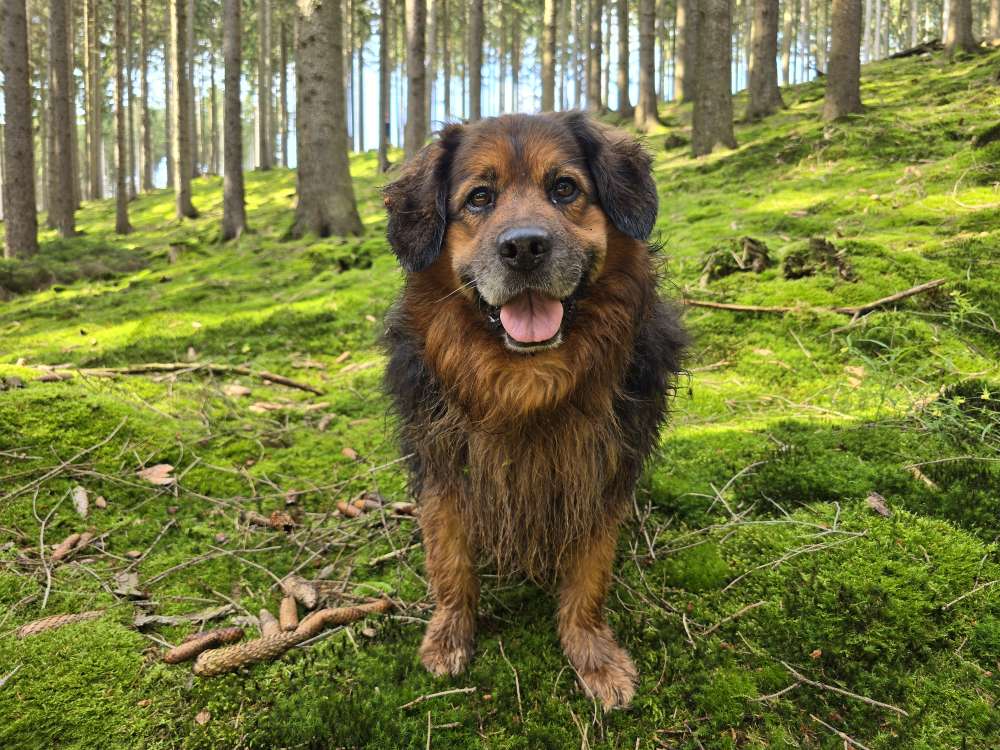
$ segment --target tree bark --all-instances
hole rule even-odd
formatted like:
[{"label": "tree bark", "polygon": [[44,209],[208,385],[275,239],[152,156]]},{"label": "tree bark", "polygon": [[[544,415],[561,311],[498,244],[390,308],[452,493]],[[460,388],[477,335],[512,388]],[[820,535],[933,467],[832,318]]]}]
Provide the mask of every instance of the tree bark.
[{"label": "tree bark", "polygon": [[697,11],[697,0],[677,0],[675,42],[675,64],[674,97],[680,101],[690,101],[696,96],[696,83],[698,79],[698,71],[699,15]]},{"label": "tree bark", "polygon": [[[617,28],[617,49],[618,53],[616,86],[618,93],[618,115],[624,119],[632,118],[634,114],[634,109],[630,101],[629,89],[630,73],[630,58],[629,54],[630,32],[630,27],[628,9],[629,0],[616,0]],[[639,0],[640,5],[645,0]]]},{"label": "tree bark", "polygon": [[783,23],[781,45],[781,62],[782,81],[785,86],[792,84],[791,75],[791,57],[795,15],[796,11],[796,4],[797,0],[784,0],[783,7]]},{"label": "tree bark", "polygon": [[282,16],[279,34],[280,38],[279,67],[279,100],[280,116],[279,120],[281,164],[285,168],[289,167],[289,121],[288,98],[288,53],[287,20]]},{"label": "tree bark", "polygon": [[810,63],[810,21],[809,4],[810,0],[800,0],[798,34],[798,52],[801,57],[802,64],[801,66],[802,80],[807,80]]},{"label": "tree bark", "polygon": [[991,0],[990,4],[989,21],[989,36],[992,41],[996,41],[1000,40],[1000,0]]},{"label": "tree bark", "polygon": [[4,258],[26,258],[36,253],[38,249],[31,87],[25,0],[0,0],[0,61],[4,74],[4,100],[5,108],[3,197],[4,205],[5,239]]},{"label": "tree bark", "polygon": [[544,0],[543,11],[542,39],[541,52],[542,57],[541,80],[542,87],[541,94],[541,111],[548,112],[555,110],[555,74],[557,0]]},{"label": "tree bark", "polygon": [[48,175],[49,205],[49,223],[59,231],[61,237],[70,237],[76,234],[74,223],[74,195],[71,138],[71,129],[76,121],[71,112],[70,89],[70,62],[67,55],[68,47],[69,0],[50,0],[48,26],[50,151]]},{"label": "tree bark", "polygon": [[195,218],[198,214],[192,203],[191,186],[193,167],[190,120],[189,69],[187,58],[187,0],[169,0],[168,8],[170,23],[169,43],[170,71],[172,82],[170,94],[172,122],[170,151],[173,164],[176,214],[178,218]]},{"label": "tree bark", "polygon": [[164,132],[165,136],[166,186],[172,190],[175,186],[174,173],[174,162],[172,153],[174,109],[172,105],[174,84],[173,79],[172,66],[170,60],[170,14],[168,9],[166,21],[166,26],[163,57],[164,61],[165,104]]},{"label": "tree bark", "polygon": [[209,55],[210,71],[210,117],[211,127],[210,131],[209,168],[211,173],[217,176],[220,172],[220,150],[218,114],[218,94],[216,82],[216,54],[214,48]]},{"label": "tree bark", "polygon": [[270,0],[258,0],[258,114],[257,118],[258,130],[259,169],[268,170],[273,167],[273,148],[269,130],[270,95],[271,91],[270,58],[271,43],[270,36]]},{"label": "tree bark", "polygon": [[434,95],[437,77],[437,35],[439,10],[437,0],[426,0],[426,57],[424,91],[425,137],[433,128]]},{"label": "tree bark", "polygon": [[[873,10],[875,0],[864,0],[863,37],[862,55],[865,62],[871,61],[873,57]],[[947,0],[942,1],[947,2]]]},{"label": "tree bark", "polygon": [[442,74],[444,121],[449,121],[452,115],[451,106],[451,85],[452,79],[450,39],[451,24],[449,12],[449,0],[439,0],[441,7],[441,20],[439,24],[441,34]]},{"label": "tree bark", "polygon": [[407,49],[406,71],[407,75],[407,105],[404,138],[404,148],[405,158],[409,159],[416,155],[426,140],[425,87],[427,83],[425,66],[426,0],[405,0]]},{"label": "tree bark", "polygon": [[379,124],[378,157],[379,173],[385,173],[389,167],[388,153],[390,130],[390,75],[388,54],[389,48],[388,39],[390,23],[389,16],[390,0],[380,0],[379,25]]},{"label": "tree bark", "polygon": [[356,207],[348,160],[343,80],[342,19],[338,0],[297,0],[299,24],[296,56],[298,131],[297,185],[298,201],[293,235],[300,237],[311,232],[323,237],[331,235],[361,234],[362,226]]},{"label": "tree bark", "polygon": [[132,0],[126,0],[126,44],[127,54],[125,66],[126,72],[126,89],[128,136],[128,190],[130,200],[135,198],[137,194],[137,155],[134,120],[135,120],[133,75],[134,71],[134,44],[133,13]]},{"label": "tree bark", "polygon": [[634,114],[636,127],[648,131],[658,123],[657,100],[655,86],[655,25],[656,21],[655,0],[639,0],[639,100]]},{"label": "tree bark", "polygon": [[516,5],[511,7],[511,52],[510,56],[512,111],[519,112],[519,97],[521,54],[521,16]]},{"label": "tree bark", "polygon": [[777,66],[777,43],[779,4],[778,0],[754,0],[754,17],[752,27],[752,52],[749,65],[748,90],[749,95],[746,119],[752,121],[767,116],[784,107],[778,83]]},{"label": "tree bark", "polygon": [[80,209],[82,198],[82,187],[80,177],[80,165],[77,120],[76,113],[78,90],[74,73],[75,67],[75,49],[76,45],[75,24],[75,12],[74,3],[70,2],[68,13],[68,24],[67,55],[69,63],[69,95],[70,117],[70,142],[72,169],[73,205],[74,212]]},{"label": "tree bark", "polygon": [[973,18],[971,0],[946,0],[949,4],[949,14],[946,34],[944,40],[945,51],[949,56],[953,56],[958,52],[971,52],[977,50],[977,43],[973,34],[972,27]]},{"label": "tree bark", "polygon": [[114,0],[114,27],[115,49],[114,55],[115,83],[116,160],[116,220],[115,231],[119,234],[128,234],[132,229],[128,218],[129,183],[127,139],[125,76],[125,57],[127,49],[126,35],[125,0]]},{"label": "tree bark", "polygon": [[103,103],[100,66],[97,9],[97,0],[83,0],[86,16],[86,40],[85,44],[87,60],[87,102],[89,133],[89,150],[90,198],[95,200],[103,198],[104,174],[102,156],[102,119]]},{"label": "tree bark", "polygon": [[602,28],[603,0],[590,0],[589,13],[589,26],[587,50],[587,73],[586,77],[587,91],[587,109],[591,112],[599,112],[604,108],[601,96],[602,88]]},{"label": "tree bark", "polygon": [[718,144],[731,149],[737,146],[734,134],[731,86],[731,0],[698,0],[699,53],[697,65],[698,74],[692,124],[692,152],[695,157],[710,154]]},{"label": "tree bark", "polygon": [[469,87],[469,108],[468,119],[475,122],[481,118],[483,45],[484,31],[484,15],[483,0],[471,0],[470,4],[469,25],[468,73]]},{"label": "tree bark", "polygon": [[860,113],[863,109],[860,96],[860,57],[862,13],[861,0],[833,0],[831,26],[832,35],[831,48],[823,113],[823,120],[834,120],[853,113]]},{"label": "tree bark", "polygon": [[242,69],[242,43],[241,10],[242,0],[224,0],[223,11],[223,40],[224,74],[223,92],[224,106],[223,120],[224,158],[222,240],[227,241],[239,237],[246,229],[245,197],[244,188],[241,98],[240,86]]},{"label": "tree bark", "polygon": [[197,156],[198,130],[196,97],[194,72],[195,38],[194,27],[195,7],[194,0],[187,0],[187,5],[185,25],[187,72],[186,80],[188,123],[188,156],[191,178],[199,177],[199,162]]}]

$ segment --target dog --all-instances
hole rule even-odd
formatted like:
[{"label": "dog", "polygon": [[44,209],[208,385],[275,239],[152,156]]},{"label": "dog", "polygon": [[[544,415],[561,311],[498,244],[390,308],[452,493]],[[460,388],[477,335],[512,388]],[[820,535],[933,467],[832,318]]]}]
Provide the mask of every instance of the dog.
[{"label": "dog", "polygon": [[637,141],[578,112],[540,115],[510,115],[448,126],[403,167],[398,179],[383,188],[390,244],[407,276],[400,297],[387,314],[384,342],[389,356],[384,381],[397,413],[403,453],[408,455],[411,489],[417,499],[428,577],[436,607],[419,650],[422,663],[433,675],[460,674],[472,656],[479,587],[477,566],[490,562],[501,575],[518,574],[558,590],[557,628],[561,644],[586,694],[610,708],[627,706],[633,697],[638,673],[628,653],[618,645],[603,613],[620,528],[645,460],[656,447],[686,339],[677,311],[659,298],[654,248],[648,244],[659,206],[649,155]]}]

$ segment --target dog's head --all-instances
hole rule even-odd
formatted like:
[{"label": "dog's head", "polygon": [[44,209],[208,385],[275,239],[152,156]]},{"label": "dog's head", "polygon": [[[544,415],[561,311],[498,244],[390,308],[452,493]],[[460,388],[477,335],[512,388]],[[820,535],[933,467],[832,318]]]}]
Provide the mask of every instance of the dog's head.
[{"label": "dog's head", "polygon": [[572,319],[573,305],[604,267],[610,238],[615,232],[643,242],[650,236],[657,212],[657,192],[650,172],[651,158],[635,140],[621,132],[600,126],[581,113],[534,116],[514,115],[488,119],[473,124],[449,126],[404,167],[401,176],[383,190],[389,215],[388,238],[403,267],[410,272],[432,271],[446,276],[448,285],[481,309],[486,323],[494,328],[508,349],[522,353],[557,347]]}]

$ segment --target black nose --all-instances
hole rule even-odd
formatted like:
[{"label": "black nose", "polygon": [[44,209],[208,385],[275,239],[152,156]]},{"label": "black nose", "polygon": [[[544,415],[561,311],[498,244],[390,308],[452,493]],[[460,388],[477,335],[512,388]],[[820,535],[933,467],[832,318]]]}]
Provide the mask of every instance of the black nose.
[{"label": "black nose", "polygon": [[539,227],[526,226],[508,229],[502,232],[497,239],[498,252],[504,263],[513,268],[520,271],[530,271],[539,266],[551,249],[551,237],[547,231]]}]

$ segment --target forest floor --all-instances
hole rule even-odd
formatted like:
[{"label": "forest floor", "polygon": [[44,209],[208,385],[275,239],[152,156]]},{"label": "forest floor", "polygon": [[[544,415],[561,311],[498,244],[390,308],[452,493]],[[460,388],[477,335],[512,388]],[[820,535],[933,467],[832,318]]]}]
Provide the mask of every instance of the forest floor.
[{"label": "forest floor", "polygon": [[[0,266],[0,543],[0,746],[7,748],[744,748],[1000,748],[1000,327],[1000,143],[971,146],[1000,112],[1000,51],[950,63],[938,55],[864,67],[865,115],[832,125],[821,124],[822,80],[783,91],[788,109],[758,124],[738,126],[739,149],[697,161],[653,136],[667,295],[719,302],[794,307],[788,314],[752,314],[691,307],[686,318],[695,340],[668,429],[636,497],[636,513],[622,537],[610,605],[612,624],[642,675],[633,708],[605,715],[580,694],[557,643],[551,596],[531,586],[485,579],[477,654],[467,674],[443,681],[426,674],[415,655],[429,610],[417,524],[409,517],[376,510],[353,520],[334,513],[336,502],[374,491],[389,501],[406,500],[406,486],[380,381],[384,359],[377,344],[381,320],[402,279],[387,245],[374,156],[352,157],[364,238],[290,241],[295,174],[281,170],[247,175],[248,214],[254,233],[220,246],[221,180],[195,181],[200,219],[178,223],[167,191],[142,196],[130,206],[134,235],[116,237],[112,202],[87,203],[78,215],[82,237],[64,242],[47,233],[37,260]],[[229,606],[221,624],[279,605],[275,579],[293,569],[319,580],[333,604],[387,593],[398,608],[244,672],[205,680],[161,661],[163,643],[179,643],[197,624],[134,626],[137,614],[178,615]],[[700,282],[707,252],[730,249],[745,235],[767,244],[775,265]],[[38,617],[105,608],[103,617],[19,640],[15,629]],[[821,308],[862,304],[938,278],[945,284],[855,319]],[[320,395],[233,373],[210,373],[193,363],[244,365],[309,383]],[[63,564],[52,564],[50,544],[93,526],[98,540]],[[185,371],[104,377],[82,370],[156,363],[191,363]],[[247,525],[244,512],[287,510],[299,523],[289,532]],[[796,279],[814,236],[828,239],[841,254]],[[155,464],[172,465],[173,484],[154,485],[136,473]],[[691,111],[672,107],[663,112],[681,135]],[[86,521],[73,509],[76,486],[90,497]],[[45,364],[73,377],[53,381]],[[145,591],[146,609],[127,594]]]}]

